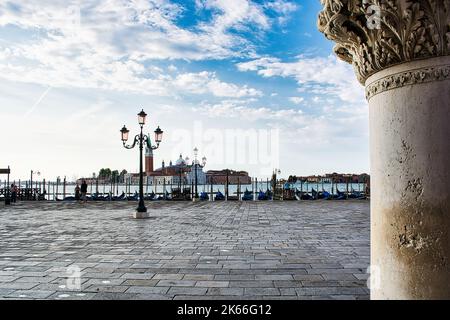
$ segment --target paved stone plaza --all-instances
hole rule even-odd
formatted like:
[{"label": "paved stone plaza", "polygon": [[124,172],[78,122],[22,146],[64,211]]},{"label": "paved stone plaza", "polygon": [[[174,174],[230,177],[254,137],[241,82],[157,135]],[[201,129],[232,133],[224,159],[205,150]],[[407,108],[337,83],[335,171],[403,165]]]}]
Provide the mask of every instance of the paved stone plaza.
[{"label": "paved stone plaza", "polygon": [[[137,204],[128,202],[96,203],[28,202],[9,207],[0,206],[0,299],[369,299],[366,283],[370,252],[369,243],[369,201],[350,201],[216,202],[187,203],[183,202],[153,202],[147,204],[153,218],[142,220],[131,219],[130,215]],[[70,277],[78,267],[81,273],[79,290],[72,289],[77,279]]]}]

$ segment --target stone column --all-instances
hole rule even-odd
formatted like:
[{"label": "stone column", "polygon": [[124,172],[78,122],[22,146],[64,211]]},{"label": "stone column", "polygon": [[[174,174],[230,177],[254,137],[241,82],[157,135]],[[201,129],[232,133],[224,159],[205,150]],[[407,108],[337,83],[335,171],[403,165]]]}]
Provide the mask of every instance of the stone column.
[{"label": "stone column", "polygon": [[335,53],[342,59],[353,64],[358,79],[366,88],[366,95],[369,105],[371,181],[371,265],[380,271],[379,287],[371,288],[371,299],[450,299],[450,0],[321,0],[324,10],[319,14],[318,28],[330,39],[336,42]]}]

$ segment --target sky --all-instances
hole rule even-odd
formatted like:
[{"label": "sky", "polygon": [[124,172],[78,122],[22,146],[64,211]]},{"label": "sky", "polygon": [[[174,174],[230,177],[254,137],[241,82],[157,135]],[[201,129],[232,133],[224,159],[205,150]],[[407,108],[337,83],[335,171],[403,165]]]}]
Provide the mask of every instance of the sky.
[{"label": "sky", "polygon": [[192,0],[107,0],[57,1],[42,0],[38,1],[0,1],[0,121],[3,144],[0,153],[0,168],[10,166],[14,178],[29,179],[30,170],[39,171],[42,178],[54,179],[58,176],[73,179],[90,175],[104,167],[137,173],[139,166],[138,149],[130,150],[123,148],[119,130],[126,124],[132,139],[138,132],[137,113],[143,108],[148,115],[144,130],[153,138],[153,132],[159,125],[164,132],[162,143],[154,153],[156,167],[177,159],[180,154],[193,158],[193,147],[199,147],[199,157],[207,157],[205,170],[228,168],[247,171],[253,176],[268,177],[274,168],[281,169],[281,176],[320,174],[331,172],[369,173],[368,128],[368,110],[363,88],[357,81],[351,66],[337,59],[332,50],[334,44],[316,30],[317,15],[321,8],[319,0]]}]

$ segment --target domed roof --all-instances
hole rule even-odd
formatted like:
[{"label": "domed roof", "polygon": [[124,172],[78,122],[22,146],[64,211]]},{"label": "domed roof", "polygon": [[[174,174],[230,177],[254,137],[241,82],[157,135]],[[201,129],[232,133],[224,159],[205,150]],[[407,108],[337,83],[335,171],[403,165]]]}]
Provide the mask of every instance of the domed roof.
[{"label": "domed roof", "polygon": [[182,165],[185,165],[186,163],[184,159],[183,160],[181,153],[179,159],[177,159],[176,163],[174,164],[178,166]]}]

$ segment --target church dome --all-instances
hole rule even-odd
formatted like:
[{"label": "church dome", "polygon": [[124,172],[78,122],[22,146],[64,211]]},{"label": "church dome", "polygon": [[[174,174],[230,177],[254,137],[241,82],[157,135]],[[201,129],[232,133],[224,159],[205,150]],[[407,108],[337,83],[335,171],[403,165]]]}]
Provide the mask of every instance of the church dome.
[{"label": "church dome", "polygon": [[181,165],[185,165],[186,163],[184,159],[183,160],[181,153],[180,156],[177,160],[175,164],[175,165],[179,166]]}]

